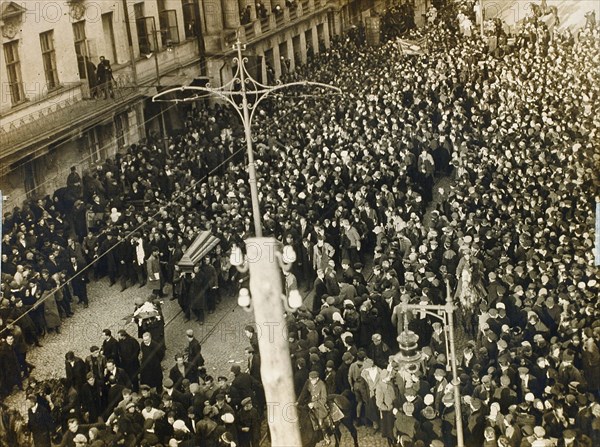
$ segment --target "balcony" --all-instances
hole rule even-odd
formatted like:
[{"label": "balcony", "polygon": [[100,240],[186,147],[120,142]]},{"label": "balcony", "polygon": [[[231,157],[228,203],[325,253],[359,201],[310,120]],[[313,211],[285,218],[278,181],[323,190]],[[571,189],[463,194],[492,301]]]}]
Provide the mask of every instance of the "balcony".
[{"label": "balcony", "polygon": [[[8,110],[0,115],[0,167],[9,165],[39,150],[65,138],[70,138],[75,134],[106,120],[128,107],[137,99],[152,92],[152,87],[156,85],[156,71],[153,56],[149,58],[142,57],[136,61],[137,85],[135,83],[131,65],[113,65],[114,80],[113,84],[114,98],[102,99],[91,99],[90,90],[86,80],[75,82],[42,96],[33,98],[28,102]],[[198,68],[195,63],[198,59],[197,42],[193,39],[174,46],[171,51],[162,51],[157,54],[162,85],[181,84],[183,78],[191,80],[198,75]]]},{"label": "balcony", "polygon": [[261,33],[265,33],[269,31],[270,29],[270,16],[265,17],[260,19],[260,23]]},{"label": "balcony", "polygon": [[35,111],[26,114],[22,114],[9,121],[3,121],[0,131],[0,164],[7,166],[21,159],[38,150],[40,146],[47,146],[58,140],[68,137],[68,133],[75,129],[89,127],[97,121],[103,121],[107,115],[112,116],[120,107],[129,103],[137,97],[141,96],[139,89],[132,89],[129,83],[130,77],[123,74],[116,76],[113,84],[114,98],[100,99],[85,99],[90,90],[81,84],[73,85],[65,89],[62,93],[51,100],[46,100],[41,104],[34,104]]},{"label": "balcony", "polygon": [[254,22],[252,22],[244,25],[245,35],[246,40],[251,40],[255,38]]}]

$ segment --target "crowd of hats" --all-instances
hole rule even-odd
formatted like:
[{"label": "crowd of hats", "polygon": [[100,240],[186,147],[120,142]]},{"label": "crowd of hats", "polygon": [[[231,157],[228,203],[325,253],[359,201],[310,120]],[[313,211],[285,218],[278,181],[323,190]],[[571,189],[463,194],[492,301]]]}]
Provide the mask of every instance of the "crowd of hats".
[{"label": "crowd of hats", "polygon": [[[399,435],[404,445],[455,443],[456,429],[447,415],[454,404],[450,381],[460,380],[467,445],[516,446],[525,437],[535,446],[550,438],[600,443],[600,334],[597,269],[593,265],[593,199],[598,190],[599,71],[598,30],[585,30],[577,36],[559,34],[550,43],[546,34],[524,36],[520,45],[497,58],[477,39],[462,40],[456,35],[455,10],[440,10],[439,23],[427,29],[431,55],[404,57],[393,41],[372,49],[351,40],[335,42],[327,52],[290,75],[291,80],[307,78],[340,86],[345,94],[330,98],[300,90],[301,97],[278,98],[257,115],[256,159],[264,233],[284,238],[291,234],[297,253],[310,253],[317,239],[324,239],[337,250],[324,274],[338,285],[319,295],[314,314],[305,308],[288,316],[295,367],[326,380],[332,371],[366,370],[385,375],[401,323],[392,323],[393,309],[402,296],[415,303],[443,303],[446,278],[455,291],[458,266],[472,270],[477,305],[471,308],[461,301],[467,339],[459,359],[459,378],[448,375],[445,346],[431,320],[415,313],[409,327],[419,334],[426,370],[411,371],[412,387],[394,379],[396,398],[393,413],[398,421],[418,421],[414,433],[405,433],[403,423],[381,433],[393,440]],[[241,130],[232,112],[217,106],[189,112],[183,133],[170,139],[168,153],[152,142],[133,146],[83,179],[83,197],[75,203],[60,193],[36,203],[29,203],[4,218],[2,325],[13,316],[22,289],[41,288],[33,273],[47,268],[50,254],[63,255],[67,234],[82,239],[86,208],[103,215],[100,234],[84,240],[92,249],[86,261],[93,261],[96,248],[114,235],[126,236],[133,230],[154,245],[170,243],[184,250],[202,228],[219,234],[224,252],[251,234],[251,205],[243,167]],[[361,264],[354,262],[352,276],[341,258],[339,220],[348,218],[363,238],[362,262],[374,262],[372,280],[360,279]],[[425,154],[431,154],[437,177],[453,171],[453,184],[443,191],[426,227],[423,218],[432,187],[418,167]],[[371,410],[378,402],[376,386],[364,392],[367,420],[381,422]],[[315,271],[308,261],[294,271],[301,280],[311,281]],[[31,323],[37,337],[46,326],[43,312]],[[304,216],[312,226],[308,236],[299,237],[299,220]],[[425,430],[425,421],[435,421],[447,431]],[[348,391],[343,383],[334,392]]]}]

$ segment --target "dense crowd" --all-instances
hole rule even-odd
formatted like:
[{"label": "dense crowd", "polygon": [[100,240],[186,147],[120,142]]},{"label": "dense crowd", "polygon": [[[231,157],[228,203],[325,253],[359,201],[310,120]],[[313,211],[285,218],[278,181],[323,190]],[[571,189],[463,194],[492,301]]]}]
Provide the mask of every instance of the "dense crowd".
[{"label": "dense crowd", "polygon": [[[455,446],[457,435],[452,380],[459,380],[466,446],[583,446],[600,444],[600,337],[597,270],[593,265],[593,204],[598,192],[598,84],[599,30],[552,36],[533,20],[514,45],[492,53],[477,36],[465,37],[458,28],[457,10],[440,8],[427,27],[429,54],[404,56],[393,41],[372,49],[351,38],[339,42],[288,77],[332,83],[345,91],[341,97],[303,93],[302,104],[292,96],[268,103],[258,115],[256,152],[263,231],[294,247],[298,258],[285,280],[287,293],[298,285],[312,290],[310,303],[287,316],[298,408],[310,407],[315,429],[302,430],[308,446],[321,434],[329,437],[328,422],[333,407],[350,416],[357,425],[370,425],[394,446]],[[64,189],[4,216],[2,248],[1,355],[0,388],[7,395],[31,374],[26,351],[73,313],[75,299],[87,306],[87,281],[105,276],[123,289],[150,282],[154,297],[135,304],[140,310],[160,313],[159,304],[149,302],[162,295],[166,282],[187,317],[200,321],[239,283],[227,255],[252,233],[251,206],[243,160],[242,132],[232,111],[216,106],[190,109],[182,135],[170,137],[168,149],[151,140],[134,146],[81,177],[74,168]],[[81,357],[70,351],[65,358],[66,377],[55,391],[28,379],[29,425],[36,446],[50,445],[49,436],[61,427],[61,446],[164,445],[259,445],[264,404],[256,330],[248,326],[248,369],[232,368],[233,379],[208,376],[193,330],[188,330],[189,350],[176,356],[174,366],[163,376],[164,344],[153,331],[140,330],[139,341],[122,331],[116,337],[106,330],[104,343]],[[404,317],[399,302],[442,304],[449,293],[454,296],[463,333],[457,378],[450,373],[445,330],[438,321],[418,311]],[[176,263],[202,229],[220,237],[219,247],[187,274]],[[397,337],[407,328],[417,334],[423,361],[414,368],[399,367]],[[429,214],[437,178],[453,177]]]}]

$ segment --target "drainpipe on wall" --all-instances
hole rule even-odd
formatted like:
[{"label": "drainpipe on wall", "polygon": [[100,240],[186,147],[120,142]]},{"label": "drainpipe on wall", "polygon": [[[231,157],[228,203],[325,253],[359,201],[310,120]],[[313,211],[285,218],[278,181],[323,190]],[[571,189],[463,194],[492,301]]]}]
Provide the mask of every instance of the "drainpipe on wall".
[{"label": "drainpipe on wall", "polygon": [[133,43],[131,30],[129,17],[127,4],[127,0],[122,0],[122,5],[124,13],[124,17],[126,28],[127,33],[129,54],[130,64],[132,72],[133,80],[134,85],[137,86],[138,82],[137,81],[137,75],[135,59],[133,47]]},{"label": "drainpipe on wall", "polygon": [[195,24],[195,32],[197,39],[198,47],[198,51],[200,59],[200,76],[206,76],[206,71],[205,47],[203,37],[202,25],[199,7],[199,2],[195,0],[194,4]]}]

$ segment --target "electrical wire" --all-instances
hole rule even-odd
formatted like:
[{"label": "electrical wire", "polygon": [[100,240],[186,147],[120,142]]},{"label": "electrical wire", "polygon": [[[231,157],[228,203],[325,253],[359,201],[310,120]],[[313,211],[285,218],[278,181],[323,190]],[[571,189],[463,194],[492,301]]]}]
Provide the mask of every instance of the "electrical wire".
[{"label": "electrical wire", "polygon": [[[107,250],[98,257],[88,264],[45,297],[36,302],[33,306],[18,317],[12,322],[14,324],[34,310],[47,299],[53,296],[59,290],[63,288],[75,278],[82,274],[98,261],[113,250],[119,245],[130,238],[135,233],[153,221],[153,219],[161,213],[160,209],[150,216],[143,222],[133,229],[119,241],[114,244]],[[198,184],[206,179],[215,172],[241,152],[246,148],[240,148],[228,157],[210,172],[203,177],[192,183],[189,187],[182,191],[174,198],[172,198],[168,204],[162,205],[162,207],[169,206],[175,203],[185,194],[195,188]],[[208,60],[217,61],[228,59],[232,56],[224,55],[216,58],[208,58]],[[161,114],[178,105],[175,103],[166,110],[161,110]],[[306,95],[306,97],[323,97],[315,95]],[[8,329],[4,328],[0,333],[0,335]],[[135,103],[146,101],[144,99]],[[144,124],[149,121],[148,119]]]},{"label": "electrical wire", "polygon": [[[134,234],[152,222],[162,211],[159,209],[127,234],[119,241],[115,242],[111,247],[84,267],[58,287],[54,289],[46,296],[38,301],[29,309],[14,320],[12,324],[16,323],[35,309],[41,304],[49,298],[54,296],[56,292],[62,289],[74,279],[82,274],[106,255],[115,249],[119,245],[130,238]],[[242,147],[234,152],[216,167],[203,177],[195,181],[187,188],[181,191],[166,204],[161,205],[161,207],[166,207],[174,204],[186,194],[192,190],[200,183],[204,181],[211,175],[219,170],[223,166],[241,152],[245,151],[246,147]],[[0,331],[0,335],[9,329],[5,328]]]}]

